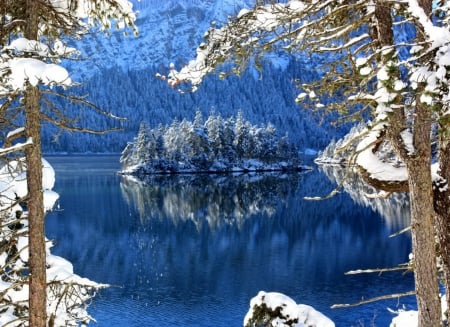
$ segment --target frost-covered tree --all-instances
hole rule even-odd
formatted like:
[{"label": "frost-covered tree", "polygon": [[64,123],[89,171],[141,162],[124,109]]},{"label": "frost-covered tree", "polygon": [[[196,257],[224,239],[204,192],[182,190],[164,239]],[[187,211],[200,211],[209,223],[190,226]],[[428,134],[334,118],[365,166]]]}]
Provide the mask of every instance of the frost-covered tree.
[{"label": "frost-covered tree", "polygon": [[235,133],[234,145],[236,150],[237,155],[240,157],[244,157],[250,151],[251,147],[249,137],[250,131],[248,122],[245,121],[242,111],[239,111],[236,118],[234,127]]},{"label": "frost-covered tree", "polygon": [[136,155],[146,162],[150,161],[151,157],[149,156],[156,151],[156,141],[154,137],[152,137],[150,130],[149,132],[149,128],[146,123],[141,123],[140,127],[136,141]]},{"label": "frost-covered tree", "polygon": [[[23,135],[28,142],[22,148],[25,152],[27,171],[27,202],[29,229],[28,245],[29,253],[29,297],[28,312],[21,313],[29,315],[28,321],[30,326],[42,327],[52,323],[47,314],[46,250],[44,224],[44,204],[43,199],[41,133],[42,121],[47,121],[59,127],[74,130],[86,130],[73,124],[77,122],[65,116],[63,110],[55,105],[51,98],[60,96],[64,97],[63,93],[53,91],[73,85],[68,72],[60,64],[61,60],[78,55],[76,50],[67,46],[71,38],[79,38],[92,27],[104,29],[110,28],[112,23],[116,23],[118,27],[133,26],[135,17],[129,2],[120,0],[102,0],[86,1],[20,0],[18,1],[1,1],[0,6],[1,15],[0,32],[1,55],[0,59],[1,73],[0,95],[2,105],[0,113],[2,116],[11,110],[19,110],[24,117]],[[11,108],[12,99],[23,105]]]},{"label": "frost-covered tree", "polygon": [[[180,123],[175,120],[171,125],[164,128],[153,129],[143,128],[147,124],[142,124],[137,137],[125,147],[120,160],[123,166],[123,173],[141,174],[200,171],[205,172],[240,170],[268,170],[299,169],[299,163],[298,152],[295,146],[290,144],[287,137],[279,138],[273,125],[259,126],[251,125],[240,112],[237,119],[230,118],[225,120],[211,112],[205,123],[198,119],[199,115],[191,123],[185,119]],[[236,142],[237,135],[243,142]],[[248,145],[244,148],[242,144]]]},{"label": "frost-covered tree", "polygon": [[[268,51],[280,49],[294,53],[310,53],[311,57],[320,58],[316,63],[320,74],[319,78],[302,85],[297,101],[316,108],[333,109],[357,119],[368,113],[372,116],[364,132],[359,135],[359,143],[351,161],[359,166],[361,174],[369,184],[384,192],[409,191],[416,294],[419,312],[419,326],[441,326],[441,318],[437,274],[435,236],[439,239],[439,253],[443,262],[448,305],[450,302],[450,203],[447,182],[450,177],[450,144],[448,135],[449,123],[448,119],[450,52],[449,7],[444,1],[435,2],[434,8],[431,0],[389,1],[385,0],[355,1],[289,1],[285,2],[261,1],[250,9],[242,11],[223,26],[212,26],[206,34],[206,41],[197,48],[197,57],[179,71],[172,68],[167,80],[172,87],[190,81],[190,88],[195,90],[207,74],[222,68],[224,74],[241,72],[251,62],[257,65]],[[401,161],[402,165],[384,160],[377,155],[383,143],[388,143]],[[432,157],[432,143],[438,141],[438,154]],[[401,29],[411,32],[396,33]],[[433,127],[437,136],[432,138]],[[224,61],[233,63],[221,66]],[[399,39],[400,33],[406,39]]]},{"label": "frost-covered tree", "polygon": [[213,147],[214,155],[217,156],[222,153],[225,145],[224,135],[222,127],[223,125],[223,120],[221,116],[217,116],[213,111],[205,122],[205,126],[208,132],[208,137],[211,141],[211,146]]}]

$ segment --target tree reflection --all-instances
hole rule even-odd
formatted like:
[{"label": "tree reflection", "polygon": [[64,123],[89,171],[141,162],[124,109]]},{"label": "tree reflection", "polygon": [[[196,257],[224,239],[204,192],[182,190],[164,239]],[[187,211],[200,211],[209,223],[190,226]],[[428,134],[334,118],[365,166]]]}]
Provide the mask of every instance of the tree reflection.
[{"label": "tree reflection", "polygon": [[130,206],[134,206],[139,213],[141,221],[144,225],[149,219],[163,219],[170,218],[176,226],[181,222],[192,221],[199,231],[206,225],[213,230],[226,224],[241,226],[246,219],[255,215],[273,216],[279,206],[285,203],[286,196],[296,192],[301,174],[289,174],[267,173],[265,174],[245,174],[233,176],[229,174],[220,175],[202,174],[169,176],[165,175],[155,175],[147,176],[143,179],[127,176],[123,176],[121,183],[122,194]]},{"label": "tree reflection", "polygon": [[385,220],[390,230],[397,230],[409,225],[410,218],[409,205],[409,198],[407,193],[393,193],[388,198],[384,198],[378,195],[378,191],[374,188],[364,182],[360,176],[355,172],[353,168],[343,167],[335,165],[320,165],[319,170],[325,174],[330,181],[338,185],[342,185],[344,189],[357,204],[365,207],[369,207],[375,212],[379,213]]},{"label": "tree reflection", "polygon": [[[64,163],[73,161],[73,168],[58,171],[58,189],[62,211],[53,211],[47,221],[48,236],[56,241],[55,253],[70,259],[79,274],[101,282],[124,287],[112,287],[102,292],[103,296],[96,299],[92,314],[108,325],[152,325],[168,326],[175,321],[184,326],[213,326],[208,317],[219,317],[219,326],[233,326],[241,324],[250,300],[261,289],[278,291],[289,295],[299,302],[308,303],[334,319],[338,325],[349,326],[363,317],[373,317],[375,310],[381,312],[376,325],[388,325],[384,319],[387,303],[369,305],[355,309],[331,310],[331,304],[357,301],[361,298],[409,290],[413,282],[411,276],[391,273],[378,276],[368,275],[343,275],[348,270],[394,266],[407,260],[411,244],[408,233],[392,239],[387,236],[393,231],[382,217],[370,208],[357,205],[345,191],[326,201],[305,201],[304,196],[324,195],[334,187],[334,182],[316,170],[305,174],[205,175],[152,176],[143,181],[116,176],[114,169],[89,170],[93,163],[84,157],[78,160],[66,157]],[[107,157],[93,159],[98,166]],[[193,324],[187,317],[198,317]],[[403,300],[390,306],[404,305]],[[405,218],[397,217],[399,223]]]}]

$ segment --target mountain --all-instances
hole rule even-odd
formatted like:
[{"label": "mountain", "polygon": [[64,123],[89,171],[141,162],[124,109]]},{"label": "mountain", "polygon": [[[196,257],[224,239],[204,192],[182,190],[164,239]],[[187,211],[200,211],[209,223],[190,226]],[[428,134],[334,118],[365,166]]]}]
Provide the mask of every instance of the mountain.
[{"label": "mountain", "polygon": [[98,72],[105,68],[110,68],[114,66],[118,66],[124,69],[141,70],[150,67],[166,67],[172,62],[181,64],[194,56],[196,49],[212,21],[225,22],[228,16],[236,13],[244,6],[249,5],[253,2],[249,0],[189,0],[179,1],[167,0],[163,1],[157,0],[133,0],[133,7],[137,12],[136,24],[139,30],[139,36],[125,35],[123,30],[112,30],[107,38],[103,33],[95,33],[85,36],[76,46],[87,61],[70,65],[73,73],[84,78],[91,76],[93,72]]},{"label": "mountain", "polygon": [[[242,7],[251,5],[252,0],[201,0],[168,1],[143,0],[134,2],[137,13],[138,36],[124,36],[123,31],[113,30],[108,37],[101,33],[93,33],[82,38],[76,45],[86,60],[66,63],[74,80],[82,82],[82,86],[74,91],[79,95],[88,95],[88,99],[103,109],[128,120],[118,122],[96,114],[90,110],[68,109],[68,113],[78,121],[82,121],[84,127],[95,129],[123,128],[123,131],[99,135],[61,132],[50,126],[43,130],[44,152],[121,152],[136,135],[141,122],[146,122],[152,128],[162,125],[171,124],[173,120],[193,119],[196,111],[200,109],[206,118],[212,110],[226,119],[240,111],[253,125],[265,125],[271,122],[282,135],[286,134],[301,149],[311,147],[317,149],[324,148],[332,138],[342,136],[343,130],[336,130],[327,123],[321,124],[323,118],[322,113],[311,113],[295,104],[296,86],[292,81],[305,82],[318,76],[314,63],[308,58],[272,55],[267,59],[262,72],[252,69],[247,70],[241,77],[232,76],[222,81],[214,75],[207,77],[197,92],[190,94],[180,94],[155,76],[157,72],[166,73],[169,63],[173,62],[179,67],[194,57],[196,48],[202,41],[203,36],[213,21],[219,25],[227,20],[228,15],[236,14]],[[70,105],[61,104],[64,108]]]}]

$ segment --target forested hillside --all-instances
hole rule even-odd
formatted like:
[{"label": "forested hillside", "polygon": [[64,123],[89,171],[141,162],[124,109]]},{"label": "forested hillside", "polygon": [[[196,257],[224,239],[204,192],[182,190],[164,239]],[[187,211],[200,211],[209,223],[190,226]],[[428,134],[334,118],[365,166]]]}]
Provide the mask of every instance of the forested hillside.
[{"label": "forested hillside", "polygon": [[121,132],[111,132],[104,135],[96,135],[84,133],[59,132],[53,128],[46,128],[43,133],[44,146],[45,152],[121,152],[127,143],[135,137],[141,122],[147,122],[152,129],[160,124],[169,124],[175,119],[193,119],[198,108],[206,117],[213,110],[224,117],[236,115],[240,110],[251,123],[256,125],[272,123],[281,134],[288,133],[290,139],[302,150],[306,148],[323,149],[332,138],[340,137],[347,128],[342,126],[338,129],[331,127],[321,112],[314,113],[294,103],[297,92],[295,78],[302,82],[313,78],[317,74],[311,64],[306,65],[300,61],[292,61],[285,68],[267,63],[262,75],[255,69],[248,70],[242,77],[232,77],[222,80],[215,76],[210,76],[198,91],[194,93],[182,94],[168,87],[166,83],[156,78],[157,68],[150,68],[146,70],[131,70],[125,71],[120,67],[106,69],[94,75],[75,91],[80,95],[86,95],[88,99],[106,111],[110,111],[116,115],[127,118],[127,121],[118,121],[96,114],[92,110],[77,110],[73,113],[89,127],[97,129],[106,129],[112,127],[121,127],[125,130]]},{"label": "forested hillside", "polygon": [[[235,115],[240,110],[253,125],[272,123],[280,133],[288,133],[290,139],[302,150],[306,148],[323,149],[331,139],[343,137],[349,126],[331,127],[327,122],[336,120],[295,104],[295,99],[299,92],[294,81],[307,82],[324,73],[318,71],[320,58],[315,55],[296,54],[295,60],[284,53],[273,53],[267,56],[266,61],[261,70],[252,69],[239,78],[234,76],[221,80],[216,76],[209,76],[197,92],[190,94],[180,94],[155,77],[155,73],[166,73],[170,61],[180,66],[195,54],[195,49],[213,20],[220,24],[227,20],[227,15],[234,15],[243,7],[253,2],[244,0],[170,1],[159,2],[152,1],[133,1],[138,13],[136,23],[139,29],[139,36],[124,36],[121,30],[112,30],[109,37],[93,33],[76,45],[80,50],[85,61],[66,62],[73,79],[82,83],[81,87],[73,91],[105,110],[128,119],[124,121],[111,120],[87,110],[74,109],[71,115],[89,127],[95,129],[123,128],[123,132],[116,132],[100,135],[61,132],[53,128],[45,128],[43,132],[44,152],[121,152],[127,143],[135,136],[142,121],[148,122],[151,127],[168,124],[174,119],[193,119],[197,108],[206,116],[213,110],[225,117]],[[399,37],[408,32],[401,29]],[[57,99],[58,104],[63,99]]]},{"label": "forested hillside", "polygon": [[[96,130],[122,128],[121,132],[108,133],[104,135],[59,131],[54,127],[45,127],[43,131],[43,146],[46,153],[59,152],[79,153],[94,152],[121,152],[125,146],[136,134],[141,122],[147,122],[152,129],[160,124],[169,124],[175,119],[193,119],[197,108],[206,116],[213,110],[224,117],[233,116],[240,110],[251,123],[256,125],[272,123],[281,134],[288,133],[290,139],[302,150],[306,148],[323,149],[332,138],[341,137],[348,128],[334,129],[329,126],[321,113],[314,114],[294,103],[298,92],[295,81],[306,82],[318,75],[316,58],[296,56],[295,60],[285,54],[272,54],[268,56],[261,70],[250,69],[239,78],[234,76],[221,80],[216,76],[210,76],[196,93],[180,94],[155,77],[156,73],[166,73],[170,62],[181,65],[194,55],[196,46],[200,43],[211,22],[223,23],[229,15],[235,14],[243,7],[253,2],[245,0],[169,1],[133,1],[138,12],[136,24],[140,34],[124,36],[122,31],[112,29],[108,38],[101,34],[91,33],[75,44],[84,60],[64,62],[74,81],[81,82],[81,87],[66,90],[91,102],[106,111],[128,119],[121,121],[107,118],[83,107],[73,107],[73,103],[57,97],[51,99],[82,126]],[[42,105],[49,105],[48,114],[52,115],[51,101]]]}]

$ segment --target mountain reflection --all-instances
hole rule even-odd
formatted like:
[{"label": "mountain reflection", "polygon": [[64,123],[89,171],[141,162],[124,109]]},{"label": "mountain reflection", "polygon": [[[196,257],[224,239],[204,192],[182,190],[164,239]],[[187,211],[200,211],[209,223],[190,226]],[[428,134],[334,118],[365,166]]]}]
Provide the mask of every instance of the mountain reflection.
[{"label": "mountain reflection", "polygon": [[325,174],[331,182],[339,185],[342,184],[343,188],[357,204],[365,207],[369,207],[375,212],[379,213],[385,220],[390,230],[398,230],[403,228],[408,225],[410,220],[409,201],[408,193],[394,193],[387,198],[377,197],[377,190],[363,181],[361,177],[352,169],[347,168],[334,165],[321,165],[318,169]]},{"label": "mountain reflection", "polygon": [[255,215],[273,216],[279,206],[285,202],[286,196],[295,192],[299,184],[300,174],[287,174],[269,173],[265,174],[245,174],[234,176],[228,174],[222,175],[199,174],[189,175],[154,175],[148,176],[144,179],[138,179],[134,177],[124,176],[120,184],[123,195],[129,205],[134,207],[138,212],[143,225],[151,219],[163,220],[170,218],[176,226],[181,222],[192,221],[198,230],[207,226],[213,230],[225,224],[241,226],[244,221]]}]

